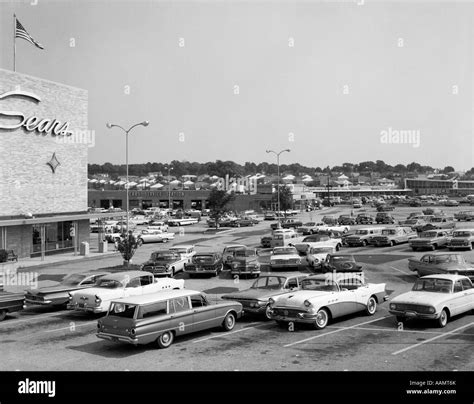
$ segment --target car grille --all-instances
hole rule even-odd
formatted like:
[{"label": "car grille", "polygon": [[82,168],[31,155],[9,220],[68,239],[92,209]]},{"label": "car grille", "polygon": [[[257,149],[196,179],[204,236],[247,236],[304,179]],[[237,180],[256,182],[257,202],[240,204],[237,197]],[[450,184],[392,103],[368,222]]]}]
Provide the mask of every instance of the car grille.
[{"label": "car grille", "polygon": [[462,246],[467,245],[465,240],[451,240],[451,245],[455,245]]},{"label": "car grille", "polygon": [[295,259],[291,259],[285,260],[278,259],[273,261],[277,265],[294,264],[298,264],[299,260]]},{"label": "car grille", "polygon": [[416,312],[422,314],[430,314],[429,311],[430,306],[419,305],[413,304],[405,304],[397,303],[396,306],[396,310],[399,311],[411,311]]},{"label": "car grille", "polygon": [[384,237],[374,237],[372,240],[375,242],[388,242],[388,239]]},{"label": "car grille", "polygon": [[146,266],[148,267],[144,267],[144,270],[154,273],[161,273],[166,272],[166,267],[162,266]]},{"label": "car grille", "polygon": [[300,309],[295,309],[279,308],[275,308],[273,312],[276,315],[288,317],[296,318],[299,313],[305,312],[304,310]]},{"label": "car grille", "polygon": [[427,240],[412,240],[411,243],[413,245],[430,245],[431,243],[431,241]]}]

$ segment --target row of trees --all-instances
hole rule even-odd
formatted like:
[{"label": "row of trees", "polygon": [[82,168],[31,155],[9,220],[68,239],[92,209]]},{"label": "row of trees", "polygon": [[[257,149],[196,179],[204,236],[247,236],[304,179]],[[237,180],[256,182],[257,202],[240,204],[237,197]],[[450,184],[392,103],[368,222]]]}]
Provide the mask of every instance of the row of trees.
[{"label": "row of trees", "polygon": [[[355,164],[351,163],[345,163],[331,167],[309,167],[296,163],[280,165],[280,171],[297,176],[302,173],[312,174],[317,173],[343,173],[349,176],[354,172],[363,173],[377,172],[387,176],[391,174],[398,174],[403,175],[409,172],[424,174],[432,172],[434,168],[430,166],[422,165],[415,162],[406,165],[398,164],[394,166],[387,164],[381,160],[366,161]],[[205,174],[223,177],[227,174],[232,177],[236,177],[258,173],[264,173],[268,175],[277,175],[277,165],[273,163],[262,162],[257,164],[252,162],[247,162],[243,165],[230,161],[219,160],[203,163],[173,160],[170,164],[173,168],[172,175],[181,176],[186,174],[199,176]],[[125,165],[116,165],[108,162],[103,164],[88,164],[89,175],[100,174],[107,174],[113,178],[125,174],[126,169]],[[146,163],[129,165],[129,173],[133,176],[144,176],[151,172],[161,172],[166,176],[168,163]],[[456,170],[452,166],[447,166],[438,171],[447,174]],[[465,174],[467,178],[474,177],[474,167]]]}]

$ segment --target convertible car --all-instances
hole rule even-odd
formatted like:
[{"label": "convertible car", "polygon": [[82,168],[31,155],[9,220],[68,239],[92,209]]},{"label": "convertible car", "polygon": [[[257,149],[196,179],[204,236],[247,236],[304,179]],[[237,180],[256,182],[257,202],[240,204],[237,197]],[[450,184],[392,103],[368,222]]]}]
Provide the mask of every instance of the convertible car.
[{"label": "convertible car", "polygon": [[462,254],[450,253],[432,253],[423,255],[420,259],[410,258],[408,260],[408,268],[412,271],[417,272],[418,276],[422,277],[423,276],[438,274],[455,274],[467,276],[474,282],[474,266],[466,261]]},{"label": "convertible car", "polygon": [[85,273],[80,273],[67,275],[63,280],[56,285],[29,290],[25,292],[25,303],[32,305],[55,306],[67,306],[69,299],[69,292],[96,286],[102,277],[110,274],[106,272],[87,272]]},{"label": "convertible car", "polygon": [[306,275],[284,276],[266,275],[256,280],[249,289],[247,289],[229,294],[223,295],[221,299],[236,301],[242,304],[245,311],[246,312],[259,315],[265,315],[266,319],[270,319],[269,310],[270,310],[269,299],[290,291],[299,289],[302,280],[308,276]]},{"label": "convertible car", "polygon": [[439,327],[445,327],[450,319],[455,316],[469,311],[474,310],[474,290],[473,285],[469,278],[461,275],[430,275],[417,279],[411,291],[400,295],[393,299],[389,307],[389,312],[395,315],[398,322],[402,322],[413,318],[435,320]]},{"label": "convertible car", "polygon": [[124,271],[102,277],[97,286],[83,291],[70,292],[70,301],[66,308],[81,311],[99,313],[106,312],[109,308],[110,302],[119,298],[149,294],[167,290],[180,289],[184,289],[184,280],[178,280],[171,278],[163,278],[155,279],[152,274],[142,271]]},{"label": "convertible car", "polygon": [[282,326],[287,326],[289,322],[298,323],[304,323],[312,325],[317,329],[324,329],[331,319],[365,310],[366,315],[374,315],[377,309],[377,304],[384,302],[387,298],[384,283],[380,284],[365,283],[362,273],[358,274],[329,273],[309,276],[301,282],[301,289],[298,291],[286,293],[269,300],[270,305],[269,316]]}]

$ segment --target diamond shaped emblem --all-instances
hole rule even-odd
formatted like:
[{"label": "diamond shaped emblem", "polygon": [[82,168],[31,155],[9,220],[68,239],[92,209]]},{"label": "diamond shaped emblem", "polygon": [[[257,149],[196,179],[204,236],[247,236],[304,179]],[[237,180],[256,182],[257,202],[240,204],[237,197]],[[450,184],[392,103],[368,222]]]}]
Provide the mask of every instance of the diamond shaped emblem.
[{"label": "diamond shaped emblem", "polygon": [[56,156],[56,154],[54,151],[53,155],[50,160],[45,164],[49,165],[52,170],[52,171],[54,174],[57,168],[60,164]]}]

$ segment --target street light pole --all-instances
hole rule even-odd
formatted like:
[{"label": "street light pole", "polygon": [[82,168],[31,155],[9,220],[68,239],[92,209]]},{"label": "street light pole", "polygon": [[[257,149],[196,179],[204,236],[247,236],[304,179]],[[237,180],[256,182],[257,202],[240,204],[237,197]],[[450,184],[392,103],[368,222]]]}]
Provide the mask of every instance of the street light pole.
[{"label": "street light pole", "polygon": [[284,149],[279,152],[278,153],[272,150],[266,150],[266,153],[272,153],[276,155],[277,157],[277,194],[278,212],[278,216],[277,214],[278,220],[278,227],[281,227],[281,223],[280,214],[281,211],[280,206],[280,166],[279,161],[280,155],[284,152],[289,152],[292,150],[288,149]]},{"label": "street light pole", "polygon": [[174,169],[172,168],[174,167],[168,166],[168,213],[170,216],[171,212],[170,213],[171,205],[171,193],[170,176],[170,171]]},{"label": "street light pole", "polygon": [[145,127],[149,125],[149,121],[144,121],[133,125],[127,130],[122,127],[122,126],[110,123],[106,124],[107,128],[112,129],[110,128],[116,127],[120,128],[124,132],[126,136],[126,235],[128,238],[129,232],[129,175],[128,152],[128,136],[132,129],[138,126],[143,126]]}]

